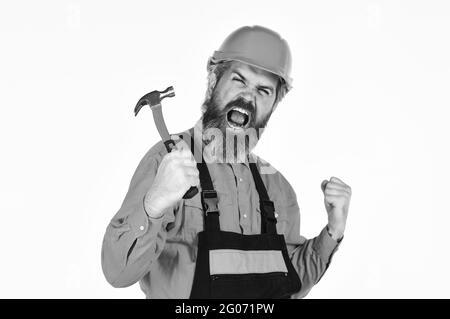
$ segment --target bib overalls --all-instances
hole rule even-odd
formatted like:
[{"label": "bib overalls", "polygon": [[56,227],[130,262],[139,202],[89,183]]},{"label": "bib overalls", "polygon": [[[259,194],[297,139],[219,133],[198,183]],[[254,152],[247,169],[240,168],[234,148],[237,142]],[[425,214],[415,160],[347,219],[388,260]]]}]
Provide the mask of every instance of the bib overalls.
[{"label": "bib overalls", "polygon": [[261,234],[247,235],[220,230],[218,200],[206,163],[202,159],[201,163],[196,163],[200,174],[201,198],[205,223],[204,231],[198,233],[198,251],[194,278],[190,298],[288,298],[301,289],[301,282],[289,258],[284,236],[277,234],[273,203],[269,198],[265,187],[255,163],[249,163],[252,175],[259,195],[261,216]]}]

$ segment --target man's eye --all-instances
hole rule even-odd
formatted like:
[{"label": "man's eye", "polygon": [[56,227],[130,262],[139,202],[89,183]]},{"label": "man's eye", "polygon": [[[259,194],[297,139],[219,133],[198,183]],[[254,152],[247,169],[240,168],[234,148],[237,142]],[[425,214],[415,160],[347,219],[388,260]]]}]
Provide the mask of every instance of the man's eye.
[{"label": "man's eye", "polygon": [[237,81],[241,83],[243,83],[245,82],[241,79],[236,77],[232,79],[234,80],[232,81]]},{"label": "man's eye", "polygon": [[259,89],[259,92],[265,95],[269,95],[270,93],[268,90],[264,89]]}]

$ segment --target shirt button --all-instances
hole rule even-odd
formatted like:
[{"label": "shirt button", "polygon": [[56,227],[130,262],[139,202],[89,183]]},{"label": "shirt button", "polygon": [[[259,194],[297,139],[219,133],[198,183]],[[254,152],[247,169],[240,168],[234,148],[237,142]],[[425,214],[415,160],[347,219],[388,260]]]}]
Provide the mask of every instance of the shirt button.
[{"label": "shirt button", "polygon": [[244,180],[241,178],[239,178],[239,182],[242,182]]},{"label": "shirt button", "polygon": [[247,215],[245,214],[242,216],[245,218],[247,218]]},{"label": "shirt button", "polygon": [[279,215],[276,213],[275,214],[275,218],[278,218]]},{"label": "shirt button", "polygon": [[140,226],[139,228],[142,232],[144,230],[144,226]]}]

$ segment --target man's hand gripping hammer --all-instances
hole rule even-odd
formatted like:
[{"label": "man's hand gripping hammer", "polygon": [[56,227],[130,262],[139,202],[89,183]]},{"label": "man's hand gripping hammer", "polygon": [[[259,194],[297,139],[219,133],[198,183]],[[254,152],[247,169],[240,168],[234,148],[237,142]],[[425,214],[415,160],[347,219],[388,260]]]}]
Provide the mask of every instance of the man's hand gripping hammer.
[{"label": "man's hand gripping hammer", "polygon": [[[152,111],[155,124],[165,146],[168,153],[170,153],[176,147],[175,143],[171,138],[165,123],[162,112],[161,106],[161,102],[164,98],[169,97],[174,97],[175,95],[174,90],[172,86],[163,91],[159,91],[155,90],[143,96],[138,102],[134,109],[135,117],[144,105],[149,105]],[[198,192],[198,187],[192,186],[186,193],[182,198],[187,199],[194,197]]]}]

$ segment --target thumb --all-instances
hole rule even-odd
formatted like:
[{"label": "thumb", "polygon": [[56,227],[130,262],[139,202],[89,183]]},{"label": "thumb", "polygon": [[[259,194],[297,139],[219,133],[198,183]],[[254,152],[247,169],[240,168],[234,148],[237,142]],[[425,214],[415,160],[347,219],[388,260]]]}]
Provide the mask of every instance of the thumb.
[{"label": "thumb", "polygon": [[321,184],[322,193],[323,192],[325,192],[326,185],[328,184],[328,180],[323,180]]},{"label": "thumb", "polygon": [[190,154],[190,149],[188,145],[183,139],[181,136],[176,135],[172,135],[170,136],[173,141],[174,141],[176,146],[176,150],[181,151],[179,152],[184,152],[189,151]]}]

